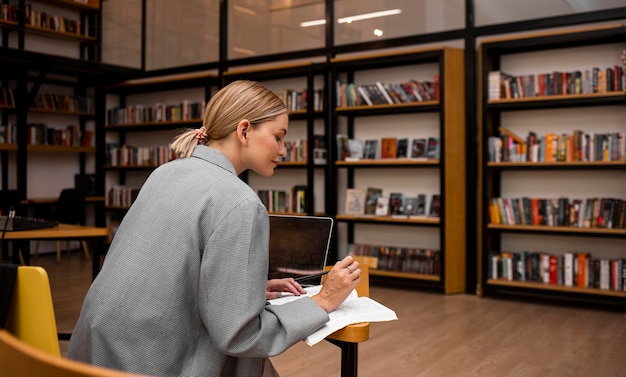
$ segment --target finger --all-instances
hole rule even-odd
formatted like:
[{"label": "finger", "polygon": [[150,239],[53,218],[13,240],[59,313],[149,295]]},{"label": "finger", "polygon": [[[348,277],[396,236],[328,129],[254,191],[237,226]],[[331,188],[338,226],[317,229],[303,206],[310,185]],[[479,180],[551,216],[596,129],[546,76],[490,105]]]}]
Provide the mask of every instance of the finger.
[{"label": "finger", "polygon": [[337,266],[341,268],[345,268],[350,265],[354,262],[354,260],[352,256],[348,256],[346,257],[340,261],[337,262],[336,265]]}]

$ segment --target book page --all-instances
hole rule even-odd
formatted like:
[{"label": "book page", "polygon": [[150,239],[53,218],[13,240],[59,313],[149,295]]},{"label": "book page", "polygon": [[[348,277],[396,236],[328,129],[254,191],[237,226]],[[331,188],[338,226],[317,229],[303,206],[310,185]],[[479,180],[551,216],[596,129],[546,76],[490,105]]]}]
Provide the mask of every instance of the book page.
[{"label": "book page", "polygon": [[[329,314],[329,321],[319,329],[305,339],[305,342],[310,346],[316,344],[331,334],[351,324],[366,322],[377,322],[397,320],[396,312],[368,297],[359,297],[354,289],[346,300],[335,310]],[[298,299],[304,297],[310,297],[316,294],[320,291],[322,286],[306,287],[307,294],[299,296],[290,295],[280,298],[267,301],[273,305],[281,305]]]}]

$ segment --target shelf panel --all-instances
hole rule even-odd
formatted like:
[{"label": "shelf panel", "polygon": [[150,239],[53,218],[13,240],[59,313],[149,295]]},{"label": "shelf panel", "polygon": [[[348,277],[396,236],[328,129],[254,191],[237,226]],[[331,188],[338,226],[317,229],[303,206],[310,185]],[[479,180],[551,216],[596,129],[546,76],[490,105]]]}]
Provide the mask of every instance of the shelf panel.
[{"label": "shelf panel", "polygon": [[487,109],[492,110],[524,110],[540,108],[575,107],[582,106],[594,106],[603,105],[601,106],[626,104],[626,91],[618,92],[585,94],[567,95],[557,95],[508,99],[491,100],[487,101]]},{"label": "shelf panel", "polygon": [[44,3],[66,8],[82,10],[98,10],[100,7],[100,0],[37,0],[37,2]]},{"label": "shelf panel", "polygon": [[403,224],[427,225],[431,226],[435,226],[440,224],[440,218],[436,217],[411,218],[403,217],[381,216],[357,216],[336,214],[336,219],[339,221],[366,222],[371,223]]},{"label": "shelf panel", "polygon": [[119,165],[115,166],[111,165],[107,165],[103,167],[106,170],[151,170],[156,168],[159,166],[148,165],[144,165],[124,166]]},{"label": "shelf panel", "polygon": [[38,108],[30,108],[29,111],[32,112],[43,113],[60,115],[64,115],[83,116],[94,117],[96,113],[90,112],[73,111],[65,110],[50,109]]},{"label": "shelf panel", "polygon": [[0,150],[9,151],[17,151],[17,144],[9,143],[0,143]]},{"label": "shelf panel", "polygon": [[436,159],[430,160],[408,159],[375,159],[362,159],[364,160],[352,161],[336,161],[336,167],[378,167],[383,166],[387,167],[396,166],[409,166],[414,167],[419,166],[432,167],[436,167],[440,165],[440,160]]},{"label": "shelf panel", "polygon": [[394,104],[363,106],[340,107],[336,109],[337,115],[349,115],[353,116],[374,115],[385,115],[418,112],[432,112],[440,110],[440,101],[424,101],[422,102],[417,102]]},{"label": "shelf panel", "polygon": [[374,276],[381,276],[398,278],[418,280],[426,280],[436,282],[440,282],[441,280],[440,276],[436,275],[418,274],[414,273],[410,273],[395,271],[381,270],[369,268],[369,275]]},{"label": "shelf panel", "polygon": [[564,233],[587,235],[599,235],[621,237],[626,237],[626,229],[589,228],[568,227],[560,226],[545,226],[523,225],[512,225],[492,224],[488,224],[487,228],[491,230],[526,232]]},{"label": "shelf panel", "polygon": [[72,146],[50,145],[27,145],[27,151],[30,152],[51,152],[51,153],[55,152],[68,153],[66,152],[75,153],[96,153],[96,147],[86,146]]},{"label": "shelf panel", "polygon": [[604,290],[605,289],[592,288],[570,287],[566,286],[535,282],[526,282],[502,280],[488,279],[487,282],[488,285],[522,288],[545,290],[588,294],[609,296],[626,298],[626,291]]},{"label": "shelf panel", "polygon": [[616,161],[586,161],[564,162],[488,162],[487,165],[489,169],[592,169],[605,168],[609,169],[618,168],[616,169],[626,168],[626,161],[623,159]]},{"label": "shelf panel", "polygon": [[190,119],[192,120],[168,121],[159,122],[139,123],[129,124],[111,125],[107,125],[103,128],[106,130],[127,131],[152,131],[162,129],[164,130],[169,129],[175,129],[185,127],[189,128],[198,127],[202,125],[202,119]]},{"label": "shelf panel", "polygon": [[74,41],[93,43],[98,42],[96,37],[82,35],[80,34],[64,32],[46,28],[28,25],[26,25],[24,30],[29,33],[43,36],[56,38],[68,40],[76,40]]}]

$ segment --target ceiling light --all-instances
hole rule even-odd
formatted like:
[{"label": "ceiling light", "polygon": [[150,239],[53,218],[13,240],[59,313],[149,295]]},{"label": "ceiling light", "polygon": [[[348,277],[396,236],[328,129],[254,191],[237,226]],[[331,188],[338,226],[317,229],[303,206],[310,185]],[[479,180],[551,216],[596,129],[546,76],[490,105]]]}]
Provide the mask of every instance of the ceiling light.
[{"label": "ceiling light", "polygon": [[325,19],[319,19],[317,20],[308,21],[302,22],[299,24],[299,26],[304,28],[305,27],[309,27],[321,25],[327,24]]},{"label": "ceiling light", "polygon": [[337,21],[339,23],[349,23],[362,20],[381,17],[389,16],[399,14],[402,12],[401,9],[392,9],[388,10],[363,14],[352,16],[339,18]]}]

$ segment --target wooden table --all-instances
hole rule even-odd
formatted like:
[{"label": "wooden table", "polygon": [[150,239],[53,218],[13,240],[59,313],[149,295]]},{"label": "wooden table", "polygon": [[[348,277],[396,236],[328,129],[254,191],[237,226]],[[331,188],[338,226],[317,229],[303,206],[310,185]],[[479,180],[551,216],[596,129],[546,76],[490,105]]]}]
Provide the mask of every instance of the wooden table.
[{"label": "wooden table", "polygon": [[[59,224],[58,226],[47,228],[18,231],[6,231],[4,238],[5,241],[20,241],[43,240],[80,240],[91,239],[95,241],[102,239],[103,241],[108,238],[110,233],[108,228],[88,226],[64,224]],[[97,245],[93,248],[92,263],[92,275],[94,279],[100,269],[100,250],[103,245]],[[30,258],[29,248],[25,246],[24,259],[27,264]],[[17,255],[13,255],[14,263],[19,263],[16,260]]]},{"label": "wooden table", "polygon": [[[369,333],[370,323],[358,323],[357,324],[349,325],[325,338],[326,340],[337,346],[341,349],[341,377],[357,377],[358,373],[358,343],[363,342],[369,339]],[[356,290],[359,297],[364,296],[369,297],[369,266],[361,262],[361,281]],[[332,266],[327,266],[326,270],[332,268]]]}]

